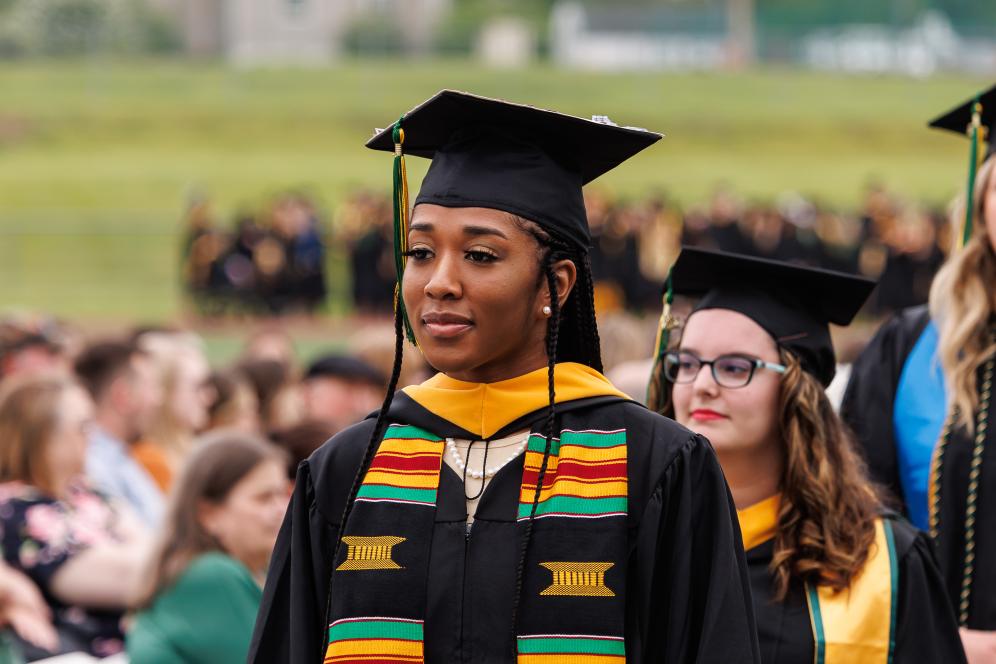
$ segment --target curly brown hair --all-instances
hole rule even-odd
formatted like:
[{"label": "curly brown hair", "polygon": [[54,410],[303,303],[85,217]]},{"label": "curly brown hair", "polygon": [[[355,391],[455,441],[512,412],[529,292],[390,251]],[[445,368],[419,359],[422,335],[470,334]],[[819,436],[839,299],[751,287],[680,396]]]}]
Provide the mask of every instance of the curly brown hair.
[{"label": "curly brown hair", "polygon": [[785,451],[785,463],[781,485],[782,496],[777,525],[771,570],[775,578],[775,597],[779,602],[785,598],[793,581],[828,586],[837,591],[847,588],[866,562],[874,539],[875,522],[883,510],[878,491],[868,478],[864,463],[855,449],[851,434],[834,409],[819,381],[803,369],[794,355],[782,348],[781,358],[787,369],[782,378],[779,402],[779,428]]},{"label": "curly brown hair", "polygon": [[[780,348],[781,361],[787,368],[781,379],[778,418],[780,435],[784,445],[785,463],[780,485],[781,496],[771,569],[775,581],[774,600],[783,602],[793,584],[809,583],[831,587],[836,591],[846,589],[865,564],[875,537],[875,522],[883,508],[878,489],[869,480],[865,466],[854,446],[852,435],[835,411],[818,379],[803,369],[798,359],[789,351]],[[663,377],[663,366],[658,366],[652,379],[659,387],[650,407],[673,419],[672,384]]]}]

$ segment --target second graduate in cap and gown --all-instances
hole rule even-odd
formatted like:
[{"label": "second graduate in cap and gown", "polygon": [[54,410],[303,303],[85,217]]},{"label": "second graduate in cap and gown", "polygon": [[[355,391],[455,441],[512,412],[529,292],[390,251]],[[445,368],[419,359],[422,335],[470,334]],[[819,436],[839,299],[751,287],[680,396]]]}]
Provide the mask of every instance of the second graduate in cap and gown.
[{"label": "second graduate in cap and gown", "polygon": [[996,520],[996,399],[992,399],[996,366],[996,158],[993,154],[996,135],[996,86],[933,121],[931,126],[971,135],[971,151],[967,210],[964,204],[951,221],[958,234],[949,258],[933,280],[929,306],[903,311],[881,328],[854,366],[842,407],[842,416],[855,431],[865,451],[872,476],[890,488],[899,499],[912,522],[934,536],[939,563],[961,626],[966,628],[965,645],[971,661],[976,644],[990,653],[979,661],[996,661]]},{"label": "second graduate in cap and gown", "polygon": [[[396,312],[398,357],[386,402],[379,413],[337,435],[300,466],[294,495],[273,555],[249,661],[264,664],[326,662],[596,664],[757,662],[757,644],[745,562],[733,504],[714,453],[705,439],[631,401],[603,378],[594,310],[582,185],[660,139],[658,134],[444,90],[372,140],[369,147],[394,152],[400,289]],[[409,334],[438,374],[426,382],[395,393],[403,334]],[[433,159],[408,222],[403,154]]]},{"label": "second graduate in cap and gown", "polygon": [[681,328],[680,341],[669,344],[662,338],[651,393],[652,406],[707,437],[714,445],[736,501],[750,573],[762,660],[766,664],[896,664],[964,661],[955,619],[925,535],[884,509],[843,426],[824,391],[836,369],[828,323],[847,325],[870,293],[874,283],[854,276],[730,254],[685,248],[671,271],[670,292],[700,298]]}]

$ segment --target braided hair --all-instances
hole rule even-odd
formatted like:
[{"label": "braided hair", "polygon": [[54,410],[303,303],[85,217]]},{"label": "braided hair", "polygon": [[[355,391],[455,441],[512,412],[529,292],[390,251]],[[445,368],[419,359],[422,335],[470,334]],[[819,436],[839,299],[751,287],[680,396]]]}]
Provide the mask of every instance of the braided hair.
[{"label": "braided hair", "polygon": [[[526,522],[516,573],[516,589],[512,615],[513,648],[517,647],[515,637],[521,591],[534,520],[547,468],[556,427],[554,367],[558,361],[581,363],[601,372],[603,368],[594,305],[594,291],[590,260],[587,253],[548,233],[533,222],[513,215],[513,222],[537,241],[542,253],[537,288],[545,282],[550,299],[551,314],[547,321],[545,344],[548,361],[547,365],[549,405],[544,425],[545,446],[529,516]],[[346,530],[362,480],[384,433],[402,367],[404,325],[399,288],[394,307],[395,356],[387,392],[353,481],[344,507],[334,548],[333,563],[338,559],[343,534]],[[555,264],[564,259],[573,261],[577,269],[577,281],[562,308],[559,302]],[[332,580],[330,576],[327,598],[326,617],[331,612]],[[322,652],[327,648],[327,633]]]}]

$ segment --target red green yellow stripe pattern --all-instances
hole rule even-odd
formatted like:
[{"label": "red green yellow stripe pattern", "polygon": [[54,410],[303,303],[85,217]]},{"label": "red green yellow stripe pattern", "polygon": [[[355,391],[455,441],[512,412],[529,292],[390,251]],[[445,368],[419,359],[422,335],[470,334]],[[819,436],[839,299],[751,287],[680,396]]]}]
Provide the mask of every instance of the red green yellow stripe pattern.
[{"label": "red green yellow stripe pattern", "polygon": [[424,662],[423,640],[424,636],[423,621],[384,617],[359,617],[339,620],[329,626],[329,643],[324,660],[324,664],[420,664]]},{"label": "red green yellow stripe pattern", "polygon": [[[576,431],[563,429],[560,438],[552,441],[550,455],[536,511],[536,517],[595,518],[626,515],[628,507],[627,460],[626,430],[603,431],[595,430]],[[531,510],[545,445],[545,437],[534,433],[530,438],[526,453],[518,514],[518,520],[528,519]]]},{"label": "red green yellow stripe pattern", "polygon": [[623,637],[617,637],[586,635],[537,635],[519,636],[517,640],[518,648],[517,664],[625,664],[625,643]]},{"label": "red green yellow stripe pattern", "polygon": [[387,430],[365,476],[356,498],[356,502],[390,502],[435,507],[439,480],[440,467],[444,446],[442,439],[424,430],[409,425],[390,425]]}]

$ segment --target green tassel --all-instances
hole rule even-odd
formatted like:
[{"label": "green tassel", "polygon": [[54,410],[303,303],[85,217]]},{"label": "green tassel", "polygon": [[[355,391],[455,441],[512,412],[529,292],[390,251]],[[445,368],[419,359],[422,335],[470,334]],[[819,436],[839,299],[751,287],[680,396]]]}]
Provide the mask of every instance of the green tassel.
[{"label": "green tassel", "polygon": [[417,346],[412,327],[407,316],[401,292],[401,287],[406,261],[408,230],[409,200],[406,169],[403,147],[404,139],[403,121],[405,116],[403,114],[395,124],[392,131],[392,139],[395,145],[395,156],[393,162],[393,209],[394,255],[396,268],[395,309],[402,318],[407,339],[413,344]]},{"label": "green tassel", "polygon": [[965,218],[961,240],[961,246],[965,247],[971,238],[973,227],[974,189],[979,157],[979,140],[981,128],[981,117],[982,107],[976,96],[972,110],[972,120],[967,131],[970,137],[970,157],[969,172],[966,196],[966,205]]},{"label": "green tassel", "polygon": [[671,330],[677,326],[676,321],[670,314],[674,297],[672,273],[669,272],[665,285],[664,294],[662,298],[662,311],[658,326],[657,336],[655,344],[655,352],[647,394],[647,404],[651,409],[659,412],[663,407],[663,378],[661,367],[669,346]]}]

